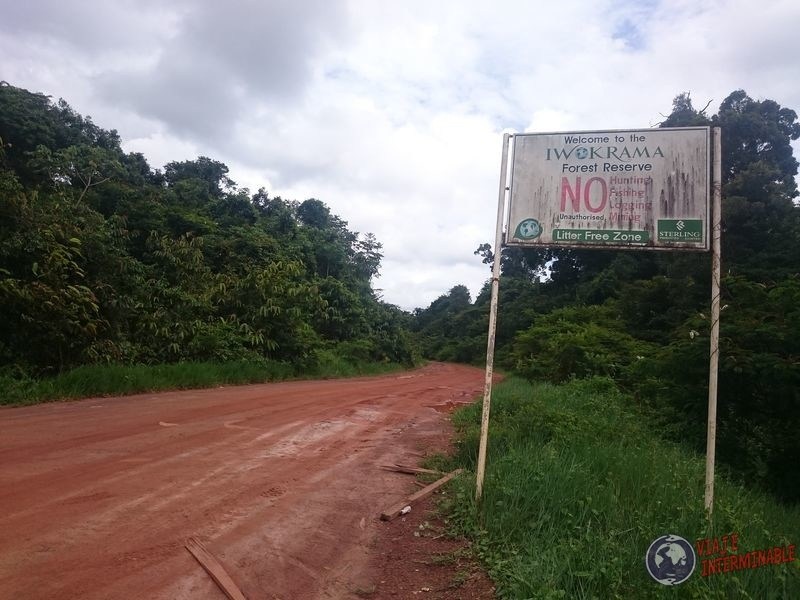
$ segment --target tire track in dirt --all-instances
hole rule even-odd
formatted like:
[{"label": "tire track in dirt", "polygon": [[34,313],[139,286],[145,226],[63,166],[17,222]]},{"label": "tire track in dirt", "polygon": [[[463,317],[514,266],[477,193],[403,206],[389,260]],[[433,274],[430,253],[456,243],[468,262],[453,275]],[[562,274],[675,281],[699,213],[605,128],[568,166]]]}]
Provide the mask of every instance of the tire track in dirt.
[{"label": "tire track in dirt", "polygon": [[407,374],[345,380],[295,382],[101,399],[0,410],[0,597],[20,599],[224,598],[182,545],[189,536],[196,536],[220,559],[249,598],[356,598],[352,582],[361,577],[369,562],[369,547],[380,525],[377,514],[412,488],[410,479],[376,469],[380,463],[419,460],[415,454],[448,436],[446,416],[433,408],[468,401],[482,389],[482,371],[464,366],[434,364]]}]

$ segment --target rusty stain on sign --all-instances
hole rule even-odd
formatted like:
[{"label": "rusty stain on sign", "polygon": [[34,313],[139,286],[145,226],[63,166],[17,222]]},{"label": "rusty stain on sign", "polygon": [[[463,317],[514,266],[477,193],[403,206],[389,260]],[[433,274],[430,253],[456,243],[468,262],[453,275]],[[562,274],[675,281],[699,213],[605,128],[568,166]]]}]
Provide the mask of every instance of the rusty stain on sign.
[{"label": "rusty stain on sign", "polygon": [[506,238],[506,244],[514,246],[545,246],[707,250],[709,246],[710,194],[710,128],[693,127],[514,135],[513,139],[510,193]]}]

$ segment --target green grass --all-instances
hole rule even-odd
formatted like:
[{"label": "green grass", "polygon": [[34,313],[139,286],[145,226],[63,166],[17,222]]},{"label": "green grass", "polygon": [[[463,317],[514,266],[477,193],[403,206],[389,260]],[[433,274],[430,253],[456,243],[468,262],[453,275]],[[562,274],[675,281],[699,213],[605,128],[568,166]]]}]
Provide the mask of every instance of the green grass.
[{"label": "green grass", "polygon": [[326,378],[376,374],[400,370],[405,367],[394,363],[354,363],[332,356],[324,356],[314,367],[301,372],[286,363],[264,361],[259,363],[242,361],[221,363],[207,362],[191,362],[156,365],[92,365],[79,367],[51,378],[41,379],[15,376],[0,375],[0,405],[25,405],[54,400],[75,399],[96,396],[120,395],[179,389],[188,389],[304,378]]},{"label": "green grass", "polygon": [[[800,508],[783,506],[767,496],[736,486],[721,476],[717,478],[713,526],[708,524],[703,507],[704,459],[683,447],[663,441],[648,421],[608,379],[579,380],[559,386],[533,385],[521,379],[510,379],[495,388],[486,480],[480,511],[474,502],[474,476],[457,479],[444,509],[453,531],[472,537],[477,552],[496,583],[500,598],[800,598],[800,562],[701,578],[699,560],[696,572],[679,587],[664,587],[651,579],[644,568],[644,556],[651,541],[665,533],[677,534],[690,541],[738,532],[740,552],[800,542]],[[460,433],[454,465],[475,469],[481,407],[477,403],[455,414],[454,421]]]}]

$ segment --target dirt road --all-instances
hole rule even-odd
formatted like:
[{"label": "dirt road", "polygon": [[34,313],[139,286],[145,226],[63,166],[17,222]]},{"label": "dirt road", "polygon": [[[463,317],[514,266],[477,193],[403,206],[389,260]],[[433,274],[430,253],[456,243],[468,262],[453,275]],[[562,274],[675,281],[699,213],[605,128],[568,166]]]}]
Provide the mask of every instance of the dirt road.
[{"label": "dirt road", "polygon": [[183,546],[188,537],[195,536],[221,561],[249,599],[357,598],[369,560],[369,546],[380,526],[379,511],[416,489],[409,477],[378,470],[377,465],[400,461],[418,463],[420,454],[448,436],[444,405],[469,401],[482,387],[482,371],[468,367],[434,364],[412,372],[372,378],[282,383],[88,400],[0,410],[0,599],[225,599],[223,595]]}]

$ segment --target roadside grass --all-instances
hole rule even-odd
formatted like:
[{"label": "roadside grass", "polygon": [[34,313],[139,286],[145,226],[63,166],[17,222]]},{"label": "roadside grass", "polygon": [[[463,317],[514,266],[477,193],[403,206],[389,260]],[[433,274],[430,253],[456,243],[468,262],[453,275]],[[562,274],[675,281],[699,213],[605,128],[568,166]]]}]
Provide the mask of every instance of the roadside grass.
[{"label": "roadside grass", "polygon": [[317,351],[314,364],[296,373],[294,377],[311,378],[336,378],[375,375],[401,370],[409,368],[398,363],[360,360],[344,357],[333,351]]},{"label": "roadside grass", "polygon": [[355,363],[339,358],[333,359],[326,357],[310,368],[301,370],[287,363],[265,361],[259,362],[235,361],[222,363],[208,362],[189,362],[155,365],[96,365],[82,366],[50,378],[39,379],[17,375],[0,375],[0,405],[27,405],[56,400],[64,400],[98,396],[121,395],[180,389],[206,388],[216,386],[270,382],[291,379],[348,377],[360,375],[371,375],[401,370],[408,367],[394,363]]},{"label": "roadside grass", "polygon": [[[453,533],[467,535],[497,586],[499,598],[800,598],[800,562],[701,577],[700,556],[693,576],[677,587],[664,586],[652,580],[645,570],[644,556],[651,542],[663,534],[678,534],[689,541],[739,533],[739,553],[800,543],[800,507],[783,506],[770,497],[742,488],[718,474],[713,525],[708,524],[703,506],[704,458],[685,448],[662,440],[649,420],[609,380],[597,378],[555,386],[511,378],[494,388],[486,481],[480,510],[474,502],[474,475],[455,479],[442,507]],[[478,402],[454,414],[453,420],[459,433],[454,465],[474,470],[477,453],[481,407]]]}]

